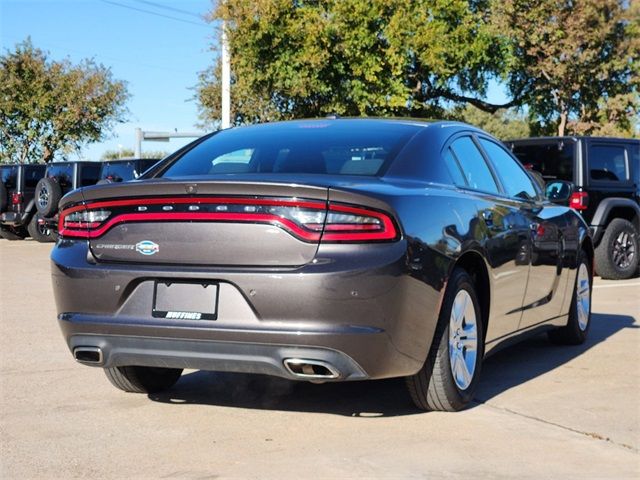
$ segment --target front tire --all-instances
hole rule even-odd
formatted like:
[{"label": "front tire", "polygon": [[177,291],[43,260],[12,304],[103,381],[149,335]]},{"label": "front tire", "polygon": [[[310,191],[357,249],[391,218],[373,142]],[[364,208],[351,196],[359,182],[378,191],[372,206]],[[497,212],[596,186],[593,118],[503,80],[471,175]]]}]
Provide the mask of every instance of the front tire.
[{"label": "front tire", "polygon": [[591,305],[593,277],[587,256],[584,251],[581,251],[578,258],[578,266],[567,326],[552,330],[548,334],[549,338],[553,343],[571,345],[578,345],[584,343],[587,337],[591,322]]},{"label": "front tire", "polygon": [[126,392],[135,393],[154,393],[166,390],[173,386],[181,376],[183,369],[135,366],[118,367],[104,368],[105,373],[110,382],[117,388]]},{"label": "front tire", "polygon": [[429,411],[460,411],[472,400],[478,383],[484,351],[484,328],[481,312],[472,279],[464,269],[456,269],[449,280],[432,345],[423,367],[415,375],[406,378],[407,387],[413,401],[418,408]]},{"label": "front tire", "polygon": [[598,274],[604,279],[627,279],[631,277],[636,273],[638,266],[638,233],[632,223],[622,218],[616,218],[611,221],[607,227],[599,245],[595,251],[595,268]]}]

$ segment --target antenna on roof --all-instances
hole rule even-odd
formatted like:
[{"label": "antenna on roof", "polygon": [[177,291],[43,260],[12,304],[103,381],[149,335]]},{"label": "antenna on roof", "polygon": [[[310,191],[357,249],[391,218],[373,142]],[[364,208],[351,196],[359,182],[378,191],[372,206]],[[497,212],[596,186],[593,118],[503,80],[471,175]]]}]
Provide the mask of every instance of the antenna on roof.
[{"label": "antenna on roof", "polygon": [[338,114],[334,113],[333,113],[326,115],[326,118],[329,119],[339,119],[341,118]]}]

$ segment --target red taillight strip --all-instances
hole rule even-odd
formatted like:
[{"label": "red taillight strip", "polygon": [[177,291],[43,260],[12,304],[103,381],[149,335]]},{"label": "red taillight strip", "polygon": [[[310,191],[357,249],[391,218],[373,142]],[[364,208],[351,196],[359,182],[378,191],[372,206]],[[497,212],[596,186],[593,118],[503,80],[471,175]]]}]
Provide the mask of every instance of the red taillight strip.
[{"label": "red taillight strip", "polygon": [[128,222],[180,221],[213,221],[230,222],[253,223],[265,223],[279,226],[292,233],[296,236],[307,241],[318,241],[320,238],[320,233],[314,232],[308,232],[292,221],[278,216],[269,214],[231,213],[178,213],[165,212],[161,213],[143,213],[121,214],[108,221],[99,228],[92,230],[87,230],[71,231],[63,228],[59,231],[63,235],[85,238],[96,238],[102,235],[109,229],[118,224]]},{"label": "red taillight strip", "polygon": [[[372,210],[340,204],[330,204],[328,212],[346,213],[379,219],[380,224],[339,224],[327,224],[321,237],[320,232],[311,232],[289,219],[267,213],[181,212],[146,212],[117,214],[105,223],[67,222],[65,227],[65,219],[68,215],[78,211],[130,206],[166,205],[177,204],[236,204],[294,207],[310,209],[326,210],[326,203],[319,201],[253,198],[249,197],[164,197],[105,201],[101,201],[71,207],[61,212],[59,223],[59,233],[63,236],[82,238],[96,238],[102,235],[115,225],[126,222],[181,221],[215,221],[271,224],[282,228],[303,240],[314,242],[321,240],[327,242],[387,241],[397,239],[399,235],[394,223],[388,215]],[[314,228],[311,223],[307,228]]]}]

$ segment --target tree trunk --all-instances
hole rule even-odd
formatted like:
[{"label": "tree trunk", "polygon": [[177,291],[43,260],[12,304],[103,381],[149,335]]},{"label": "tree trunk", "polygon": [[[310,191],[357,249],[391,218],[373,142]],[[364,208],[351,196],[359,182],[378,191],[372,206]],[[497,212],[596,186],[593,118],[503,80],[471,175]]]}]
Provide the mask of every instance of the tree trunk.
[{"label": "tree trunk", "polygon": [[562,137],[563,136],[565,135],[565,131],[567,122],[567,119],[568,115],[566,111],[564,111],[560,113],[560,120],[558,126],[558,136]]}]

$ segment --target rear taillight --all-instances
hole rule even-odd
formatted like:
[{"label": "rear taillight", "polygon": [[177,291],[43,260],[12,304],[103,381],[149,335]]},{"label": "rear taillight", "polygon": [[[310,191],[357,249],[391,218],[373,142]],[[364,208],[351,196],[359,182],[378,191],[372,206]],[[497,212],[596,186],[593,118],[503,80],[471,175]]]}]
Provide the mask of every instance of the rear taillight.
[{"label": "rear taillight", "polygon": [[397,238],[398,233],[393,222],[389,216],[380,212],[362,208],[345,205],[331,204],[330,203],[322,238],[322,242],[354,242],[379,241],[389,241]]},{"label": "rear taillight", "polygon": [[11,201],[12,205],[19,205],[22,203],[23,197],[22,193],[17,193],[13,192],[11,196]]},{"label": "rear taillight", "polygon": [[588,206],[589,197],[587,192],[574,192],[571,196],[569,202],[570,207],[576,210],[587,210]]},{"label": "rear taillight", "polygon": [[98,238],[114,226],[123,223],[148,222],[213,222],[270,224],[285,230],[299,239],[308,242],[354,242],[391,241],[399,237],[398,231],[390,216],[376,210],[344,204],[325,202],[310,200],[267,198],[246,198],[240,197],[226,198],[216,197],[184,198],[180,197],[106,201],[72,207],[61,211],[59,223],[60,234],[65,237]]}]

